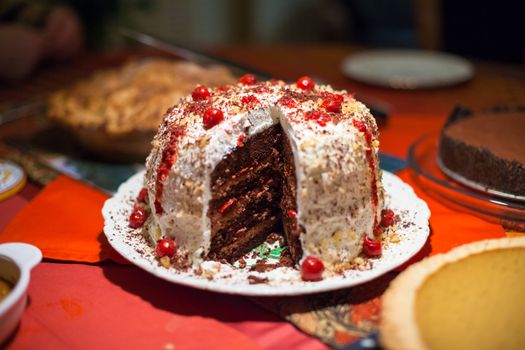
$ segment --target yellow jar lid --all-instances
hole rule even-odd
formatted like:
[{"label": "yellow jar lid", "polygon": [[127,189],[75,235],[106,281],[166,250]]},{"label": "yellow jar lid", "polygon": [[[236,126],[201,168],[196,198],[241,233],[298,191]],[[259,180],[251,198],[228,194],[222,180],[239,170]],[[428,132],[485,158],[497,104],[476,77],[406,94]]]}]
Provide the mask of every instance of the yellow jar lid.
[{"label": "yellow jar lid", "polygon": [[23,188],[26,182],[26,176],[22,168],[16,164],[9,161],[4,160],[0,160],[0,201],[4,200],[10,197],[15,194]]}]

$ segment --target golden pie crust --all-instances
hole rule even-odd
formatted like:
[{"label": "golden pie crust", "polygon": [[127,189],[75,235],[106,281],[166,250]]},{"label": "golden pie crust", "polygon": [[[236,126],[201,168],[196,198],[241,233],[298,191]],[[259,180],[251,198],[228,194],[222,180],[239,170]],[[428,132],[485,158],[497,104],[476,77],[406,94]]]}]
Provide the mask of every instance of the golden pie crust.
[{"label": "golden pie crust", "polygon": [[397,277],[389,287],[383,298],[380,332],[381,344],[388,349],[435,349],[448,348],[452,349],[525,348],[525,237],[516,237],[482,241],[461,246],[445,254],[436,255],[411,266]]}]

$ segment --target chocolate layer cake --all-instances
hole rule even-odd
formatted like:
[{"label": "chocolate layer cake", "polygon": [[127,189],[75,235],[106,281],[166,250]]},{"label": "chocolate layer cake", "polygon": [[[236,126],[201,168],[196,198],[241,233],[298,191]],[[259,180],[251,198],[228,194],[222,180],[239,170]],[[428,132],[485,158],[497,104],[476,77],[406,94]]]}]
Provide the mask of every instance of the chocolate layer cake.
[{"label": "chocolate layer cake", "polygon": [[525,111],[505,111],[474,113],[464,110],[457,110],[442,130],[439,147],[439,158],[446,170],[451,171],[471,181],[489,189],[519,196],[525,196]]},{"label": "chocolate layer cake", "polygon": [[283,234],[293,261],[297,263],[310,256],[321,259],[329,269],[348,265],[362,250],[364,237],[375,240],[374,233],[383,205],[383,195],[377,153],[377,127],[367,108],[344,91],[334,91],[328,86],[317,86],[308,78],[301,78],[296,85],[277,81],[258,83],[245,77],[237,84],[209,90],[201,86],[196,88],[194,93],[169,110],[153,142],[153,149],[147,161],[145,181],[150,212],[146,227],[150,240],[154,243],[165,236],[173,239],[182,255],[186,254],[190,262],[196,264],[206,259],[234,261],[250,251],[276,232]]}]

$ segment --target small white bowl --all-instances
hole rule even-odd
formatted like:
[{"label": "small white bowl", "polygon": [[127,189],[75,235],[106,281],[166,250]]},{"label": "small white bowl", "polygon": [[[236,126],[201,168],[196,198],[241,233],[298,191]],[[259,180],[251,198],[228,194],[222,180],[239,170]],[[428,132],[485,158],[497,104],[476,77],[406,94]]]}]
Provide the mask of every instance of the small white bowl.
[{"label": "small white bowl", "polygon": [[10,282],[14,287],[10,292],[0,303],[0,344],[12,333],[18,324],[27,303],[27,289],[29,282],[31,269],[40,262],[42,258],[42,254],[40,250],[34,246],[24,243],[6,243],[0,245],[0,278]]}]

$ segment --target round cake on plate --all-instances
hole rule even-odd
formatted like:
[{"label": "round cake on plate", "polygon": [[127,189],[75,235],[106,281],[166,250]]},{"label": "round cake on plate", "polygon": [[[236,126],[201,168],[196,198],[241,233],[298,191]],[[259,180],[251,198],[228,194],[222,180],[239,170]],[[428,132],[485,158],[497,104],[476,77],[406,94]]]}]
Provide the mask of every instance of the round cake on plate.
[{"label": "round cake on plate", "polygon": [[[281,81],[257,82],[253,75],[244,75],[237,84],[211,89],[201,86],[196,87],[192,94],[168,111],[153,141],[153,148],[147,160],[144,189],[138,199],[139,204],[132,215],[132,226],[144,226],[144,231],[151,242],[155,243],[167,238],[173,241],[179,255],[184,256],[189,264],[198,264],[205,260],[234,261],[265,241],[273,233],[283,232],[289,254],[294,264],[309,262],[315,271],[317,261],[330,270],[345,268],[364,250],[371,255],[380,255],[381,249],[377,236],[383,205],[383,191],[378,156],[377,126],[368,109],[345,91],[336,91],[328,86],[317,85],[307,76],[290,85]],[[393,214],[386,212],[385,221],[393,220]]]}]

